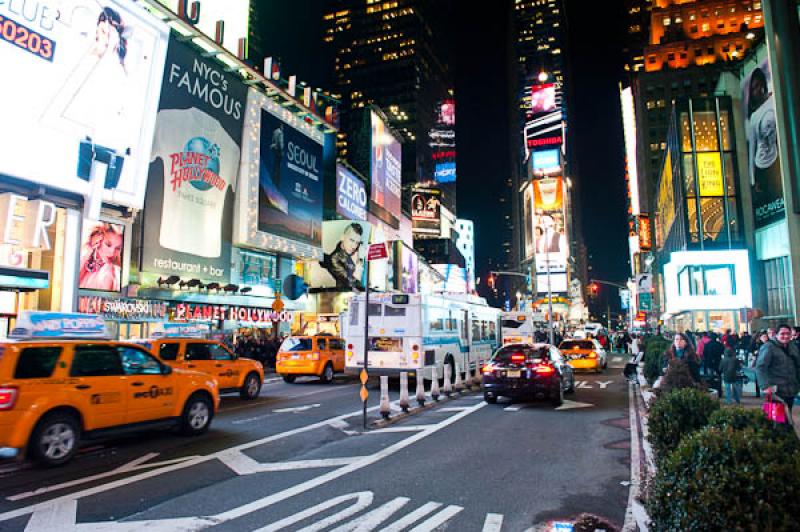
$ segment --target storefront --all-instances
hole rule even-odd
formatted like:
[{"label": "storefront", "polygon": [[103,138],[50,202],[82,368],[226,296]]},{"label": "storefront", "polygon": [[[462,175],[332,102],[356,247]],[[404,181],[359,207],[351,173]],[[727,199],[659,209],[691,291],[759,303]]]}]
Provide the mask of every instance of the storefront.
[{"label": "storefront", "polygon": [[99,296],[87,296],[81,295],[78,301],[78,311],[82,313],[97,314],[103,318],[107,325],[107,329],[113,338],[124,340],[132,340],[151,337],[154,330],[154,324],[162,323],[168,319],[168,304],[164,302],[139,299],[118,298]]}]

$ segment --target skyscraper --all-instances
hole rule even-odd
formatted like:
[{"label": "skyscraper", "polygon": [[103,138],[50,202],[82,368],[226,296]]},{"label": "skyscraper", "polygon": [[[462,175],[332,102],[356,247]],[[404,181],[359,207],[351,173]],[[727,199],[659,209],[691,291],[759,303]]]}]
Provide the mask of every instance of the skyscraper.
[{"label": "skyscraper", "polygon": [[404,189],[410,189],[410,185],[433,178],[435,167],[429,134],[437,125],[441,103],[450,97],[453,84],[449,66],[449,43],[445,37],[444,24],[448,24],[452,0],[393,0],[389,2],[374,0],[333,0],[324,18],[325,26],[324,41],[335,48],[336,89],[341,95],[341,132],[338,152],[345,158],[348,154],[347,138],[358,125],[358,117],[365,106],[377,105],[384,111],[392,128],[403,138],[402,163]]}]

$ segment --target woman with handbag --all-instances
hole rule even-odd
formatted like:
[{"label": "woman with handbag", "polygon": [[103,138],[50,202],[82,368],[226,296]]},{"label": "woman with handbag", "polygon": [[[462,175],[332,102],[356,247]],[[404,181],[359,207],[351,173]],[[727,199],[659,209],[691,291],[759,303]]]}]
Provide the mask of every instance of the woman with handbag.
[{"label": "woman with handbag", "polygon": [[791,419],[791,412],[795,397],[800,389],[800,354],[796,345],[791,342],[792,330],[788,325],[780,325],[777,330],[776,337],[761,346],[756,364],[756,369],[759,386],[768,394],[768,402],[771,395],[785,404],[788,411],[788,418]]},{"label": "woman with handbag", "polygon": [[732,404],[731,397],[735,401],[737,405],[741,405],[742,383],[744,376],[741,372],[741,363],[738,358],[734,346],[734,340],[729,336],[725,338],[725,351],[720,366],[720,372],[724,388],[725,404]]}]

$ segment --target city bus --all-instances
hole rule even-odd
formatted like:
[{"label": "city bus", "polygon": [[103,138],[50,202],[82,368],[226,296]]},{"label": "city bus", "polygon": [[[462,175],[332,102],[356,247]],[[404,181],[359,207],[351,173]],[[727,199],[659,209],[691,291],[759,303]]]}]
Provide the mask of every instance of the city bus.
[{"label": "city bus", "polygon": [[535,333],[537,329],[546,327],[544,317],[541,312],[524,311],[502,312],[502,328],[501,333],[504,345],[512,343],[524,343],[531,344],[536,343],[535,338]]},{"label": "city bus", "polygon": [[[433,367],[437,369],[437,377],[442,378],[444,374],[444,364],[457,365],[461,372],[474,370],[476,363],[488,360],[500,343],[500,310],[489,306],[483,298],[466,294],[387,294],[370,294],[369,307],[369,329],[368,368],[370,375],[399,376],[400,372],[406,371],[411,375],[431,379]],[[346,373],[358,374],[364,366],[364,353],[365,297],[361,294],[353,297],[343,322],[346,345]]]}]

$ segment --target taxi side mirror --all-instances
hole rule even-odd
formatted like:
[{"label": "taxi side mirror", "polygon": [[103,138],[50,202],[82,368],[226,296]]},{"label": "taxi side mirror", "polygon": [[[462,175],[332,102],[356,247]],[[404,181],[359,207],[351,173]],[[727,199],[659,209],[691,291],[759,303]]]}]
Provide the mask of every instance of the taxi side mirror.
[{"label": "taxi side mirror", "polygon": [[167,376],[165,375],[170,375],[173,371],[172,367],[168,365],[164,364],[162,364],[161,370],[161,374]]}]

